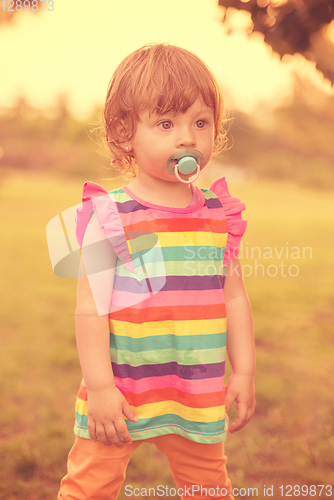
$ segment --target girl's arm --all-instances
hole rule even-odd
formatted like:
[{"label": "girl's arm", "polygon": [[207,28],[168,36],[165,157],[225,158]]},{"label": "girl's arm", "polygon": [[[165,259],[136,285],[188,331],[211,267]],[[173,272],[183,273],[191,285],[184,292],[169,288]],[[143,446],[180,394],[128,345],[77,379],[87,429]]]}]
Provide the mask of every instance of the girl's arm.
[{"label": "girl's arm", "polygon": [[[96,216],[94,213],[85,232],[82,250],[82,264],[84,277],[78,279],[75,318],[75,324],[78,353],[84,380],[87,388],[88,400],[87,410],[89,435],[94,442],[98,439],[106,445],[113,443],[122,449],[123,445],[118,433],[127,444],[132,442],[123,414],[132,421],[139,420],[122,394],[116,387],[112,370],[109,345],[110,339],[109,320],[108,315],[111,299],[116,261],[116,257],[109,242],[105,238],[103,231],[99,228]],[[98,270],[102,267],[103,271],[96,272],[96,259],[100,259]]]},{"label": "girl's arm", "polygon": [[254,412],[256,403],[254,382],[255,372],[255,347],[253,331],[252,316],[249,300],[243,283],[239,259],[233,259],[227,267],[227,272],[225,280],[224,289],[227,323],[227,350],[232,369],[232,374],[226,387],[225,406],[227,413],[235,399],[237,406],[237,421],[231,425],[230,430],[232,432],[239,430],[247,424]]}]

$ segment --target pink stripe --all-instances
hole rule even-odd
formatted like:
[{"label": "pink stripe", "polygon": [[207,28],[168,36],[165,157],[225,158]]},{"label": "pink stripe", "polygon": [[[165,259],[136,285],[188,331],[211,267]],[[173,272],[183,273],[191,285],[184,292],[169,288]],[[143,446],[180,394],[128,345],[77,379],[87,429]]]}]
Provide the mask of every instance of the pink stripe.
[{"label": "pink stripe", "polygon": [[137,394],[151,390],[174,388],[182,392],[190,394],[201,394],[222,391],[224,386],[224,376],[220,377],[200,380],[189,380],[181,379],[175,375],[167,375],[169,376],[155,377],[148,377],[135,381],[130,378],[123,378],[115,377],[115,382],[118,388],[123,392],[130,392]]},{"label": "pink stripe", "polygon": [[152,296],[149,302],[145,304],[141,303],[134,306],[133,307],[140,309],[147,307],[174,306],[210,305],[217,304],[224,304],[224,297],[221,289],[215,289],[213,290],[206,290],[204,294],[202,290],[197,291],[191,290],[162,291]]},{"label": "pink stripe", "polygon": [[[120,291],[113,288],[112,299],[112,304],[109,312],[115,312],[121,309],[131,307],[135,309],[143,309],[155,307],[172,306],[187,306],[224,304],[224,297],[221,289],[206,290],[204,295],[202,290],[197,291],[193,290],[161,291],[152,295],[149,293],[137,294],[126,291]],[[149,302],[145,301],[150,298]]]},{"label": "pink stripe", "polygon": [[121,291],[113,289],[112,298],[112,302],[110,308],[110,313],[118,311],[118,310],[130,307],[137,308],[141,309],[143,302],[150,298],[151,294],[149,292],[147,293],[137,294],[125,291]]}]

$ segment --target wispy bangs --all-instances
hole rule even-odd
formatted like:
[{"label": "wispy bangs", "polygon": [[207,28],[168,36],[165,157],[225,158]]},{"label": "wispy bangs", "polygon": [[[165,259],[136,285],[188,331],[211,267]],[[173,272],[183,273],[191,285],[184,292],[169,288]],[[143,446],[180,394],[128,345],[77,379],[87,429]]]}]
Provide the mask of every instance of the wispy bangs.
[{"label": "wispy bangs", "polygon": [[133,87],[134,94],[133,99],[134,108],[137,115],[144,110],[160,115],[172,112],[175,114],[184,113],[193,105],[197,98],[201,97],[206,105],[214,110],[219,99],[215,83],[209,77],[207,68],[202,68],[198,61],[181,60],[177,55],[172,53],[168,59],[165,54],[161,54],[164,56],[148,62],[143,69],[138,79]]}]

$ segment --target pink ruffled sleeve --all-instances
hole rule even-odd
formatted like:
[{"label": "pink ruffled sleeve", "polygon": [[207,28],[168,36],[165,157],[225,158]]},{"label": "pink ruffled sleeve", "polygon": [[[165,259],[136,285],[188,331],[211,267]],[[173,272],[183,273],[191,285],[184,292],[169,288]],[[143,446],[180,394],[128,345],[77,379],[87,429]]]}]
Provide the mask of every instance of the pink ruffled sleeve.
[{"label": "pink ruffled sleeve", "polygon": [[239,254],[241,239],[245,232],[247,224],[247,221],[242,219],[241,212],[246,208],[244,203],[243,203],[236,197],[231,196],[229,192],[225,177],[223,177],[216,180],[210,187],[210,191],[217,195],[224,209],[228,226],[228,236],[223,262],[223,266],[227,266],[231,261],[234,258]]},{"label": "pink ruffled sleeve", "polygon": [[81,249],[83,242],[85,232],[92,213],[95,212],[98,220],[99,227],[104,230],[104,234],[111,244],[115,253],[122,263],[130,272],[135,273],[135,271],[129,251],[127,240],[117,207],[114,201],[105,189],[99,185],[91,182],[86,182],[83,187],[82,202],[82,206],[76,210],[76,237]]}]

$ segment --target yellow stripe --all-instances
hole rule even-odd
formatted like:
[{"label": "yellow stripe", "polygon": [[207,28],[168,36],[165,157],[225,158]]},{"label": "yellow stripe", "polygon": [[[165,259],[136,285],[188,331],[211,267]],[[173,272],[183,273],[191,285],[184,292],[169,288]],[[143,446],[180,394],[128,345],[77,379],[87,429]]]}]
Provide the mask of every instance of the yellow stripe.
[{"label": "yellow stripe", "polygon": [[142,338],[146,337],[168,335],[172,334],[176,336],[203,335],[208,335],[226,332],[226,318],[216,318],[218,319],[198,320],[189,320],[179,321],[173,320],[146,322],[147,323],[138,324],[110,319],[110,327],[112,334],[120,336],[126,336],[130,338]]},{"label": "yellow stripe", "polygon": [[227,238],[229,233],[218,233],[199,231],[188,231],[186,232],[156,232],[157,236],[158,236],[161,247],[168,247],[189,245],[191,249],[191,245],[207,247],[207,246],[222,247],[226,246]]},{"label": "yellow stripe", "polygon": [[75,411],[82,415],[87,415],[87,401],[81,400],[81,399],[77,397],[75,407]]},{"label": "yellow stripe", "polygon": [[139,236],[135,237],[131,237],[128,241],[129,247],[131,252],[134,253],[145,250],[147,250],[151,249],[155,247],[160,249],[160,242],[158,236],[158,234],[154,233],[148,233],[150,234],[146,234]]},{"label": "yellow stripe", "polygon": [[133,406],[131,407],[139,418],[151,418],[168,414],[172,414],[177,415],[186,420],[197,422],[215,422],[225,418],[225,405],[208,408],[191,408],[174,401],[166,401],[162,402],[152,403],[137,407]]},{"label": "yellow stripe", "polygon": [[[228,233],[219,233],[200,231],[188,231],[186,232],[155,232],[154,235],[158,237],[158,241],[153,246],[158,247],[190,246],[217,247],[225,247],[227,241]],[[152,235],[148,234],[149,235],[144,235],[128,240],[128,246],[131,253],[141,251],[152,248]]]},{"label": "yellow stripe", "polygon": [[[174,401],[163,401],[165,402],[149,403],[151,404],[142,405],[138,407],[132,406],[131,407],[139,418],[151,418],[168,414],[171,414],[179,416],[185,420],[197,422],[206,422],[206,423],[219,421],[225,418],[225,405],[207,408],[191,408]],[[80,415],[87,415],[87,402],[77,398],[75,409]]]}]

